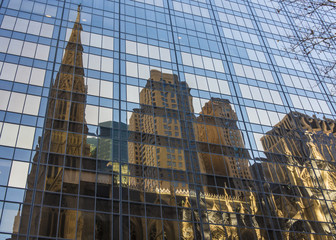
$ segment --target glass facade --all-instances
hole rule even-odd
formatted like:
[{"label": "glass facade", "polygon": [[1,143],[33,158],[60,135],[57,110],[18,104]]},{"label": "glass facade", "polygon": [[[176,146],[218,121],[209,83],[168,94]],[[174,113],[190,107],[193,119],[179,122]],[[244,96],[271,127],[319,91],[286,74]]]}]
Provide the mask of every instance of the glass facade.
[{"label": "glass facade", "polygon": [[[332,53],[315,51],[309,57],[285,50],[290,44],[287,35],[302,34],[304,24],[291,16],[297,9],[268,0],[105,0],[91,1],[69,0],[2,0],[0,8],[0,239],[186,239],[254,239],[258,240],[279,239],[332,240],[336,233],[336,120],[335,93],[332,79],[322,75],[319,69],[334,59]],[[305,23],[313,23],[322,19],[326,24],[335,22],[335,17],[319,8]]]}]

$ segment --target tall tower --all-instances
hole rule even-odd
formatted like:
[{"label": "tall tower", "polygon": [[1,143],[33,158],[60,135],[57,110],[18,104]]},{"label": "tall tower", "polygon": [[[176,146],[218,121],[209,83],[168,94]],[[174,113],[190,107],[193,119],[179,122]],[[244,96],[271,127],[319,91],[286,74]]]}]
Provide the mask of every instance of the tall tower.
[{"label": "tall tower", "polygon": [[[224,176],[230,179],[229,184],[238,189],[246,189],[246,184],[242,183],[252,179],[249,167],[249,162],[250,156],[245,146],[241,132],[238,128],[237,123],[238,119],[228,100],[216,98],[213,98],[203,106],[202,111],[197,119],[198,125],[197,124],[199,145],[201,152],[199,153],[204,164],[205,170],[208,174],[213,174]],[[225,186],[225,183],[216,183],[224,186]]]},{"label": "tall tower", "polygon": [[[78,156],[89,156],[89,147],[86,143],[86,139],[85,134],[82,140],[82,133],[86,134],[88,131],[85,119],[85,114],[86,94],[87,90],[84,81],[84,73],[82,56],[83,52],[83,47],[81,43],[81,36],[82,26],[80,23],[80,6],[79,6],[76,20],[69,40],[66,47],[60,68],[55,81],[52,87],[50,95],[47,113],[46,129],[50,131],[50,136],[44,136],[44,149],[50,144],[49,152],[61,153],[65,153]],[[46,142],[50,140],[49,144]],[[66,133],[68,131],[68,136]]]},{"label": "tall tower", "polygon": [[[192,98],[189,92],[190,89],[186,83],[178,81],[177,75],[162,73],[156,70],[151,70],[150,78],[145,86],[140,93],[140,101],[141,109],[135,109],[130,119],[129,128],[133,133],[133,141],[129,143],[129,162],[135,165],[132,176],[145,176],[144,184],[146,189],[150,190],[159,187],[169,189],[173,184],[177,188],[188,188],[185,184],[185,179],[172,183],[172,171],[185,171],[192,168],[199,172],[199,164],[197,156],[190,146],[183,148],[183,144],[190,144],[195,143],[194,125],[193,120],[194,116],[192,102]],[[155,169],[151,167],[159,167],[161,178],[167,180],[156,184],[155,177]],[[131,184],[139,184],[140,179],[131,178]],[[139,164],[148,166],[142,173]],[[140,139],[137,133],[143,132]]]},{"label": "tall tower", "polygon": [[[77,11],[77,18],[74,24],[70,38],[67,44],[59,71],[51,88],[49,96],[44,132],[39,142],[31,171],[28,177],[28,189],[38,189],[33,194],[30,190],[26,192],[25,204],[22,209],[20,227],[14,226],[18,231],[18,233],[25,234],[28,230],[32,235],[40,234],[44,236],[55,236],[67,238],[71,238],[75,237],[80,238],[82,233],[80,221],[75,221],[81,217],[75,210],[57,210],[51,207],[46,207],[39,209],[31,209],[28,204],[42,205],[42,204],[58,206],[60,197],[64,206],[71,205],[68,199],[61,194],[66,193],[70,193],[77,194],[79,182],[78,181],[79,171],[73,169],[80,169],[81,157],[89,157],[90,153],[90,148],[86,136],[88,130],[85,119],[85,115],[86,95],[87,89],[84,82],[84,73],[82,57],[83,49],[81,42],[81,36],[82,26],[80,23],[80,5]],[[29,216],[31,216],[31,227],[28,229]],[[20,221],[16,221],[18,225]]]}]

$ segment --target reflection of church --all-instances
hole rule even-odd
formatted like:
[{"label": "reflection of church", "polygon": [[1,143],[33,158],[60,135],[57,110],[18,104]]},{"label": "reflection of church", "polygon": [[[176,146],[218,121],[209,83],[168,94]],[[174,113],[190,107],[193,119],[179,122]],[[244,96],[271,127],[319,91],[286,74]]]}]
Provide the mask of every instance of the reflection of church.
[{"label": "reflection of church", "polygon": [[[336,155],[335,144],[335,137],[336,130],[335,121],[328,119],[323,120],[296,112],[291,112],[261,139],[264,149],[269,160],[263,163],[263,167],[266,181],[271,182],[270,189],[274,195],[269,199],[273,204],[276,216],[282,218],[283,225],[282,229],[288,231],[297,231],[303,233],[285,233],[286,239],[292,239],[300,236],[301,239],[334,239],[330,236],[335,234],[336,206],[335,202],[336,198],[335,189],[336,172],[335,159]],[[330,237],[308,234],[328,234]]]},{"label": "reflection of church", "polygon": [[13,239],[25,238],[26,234],[52,239],[189,239],[330,239],[334,231],[336,191],[335,159],[336,155],[334,136],[336,132],[335,122],[331,120],[321,120],[298,113],[290,113],[261,139],[268,158],[254,168],[264,172],[259,180],[253,179],[249,165],[250,155],[244,144],[243,136],[237,125],[238,118],[228,100],[212,98],[202,107],[202,111],[195,116],[189,86],[184,82],[180,82],[177,75],[163,73],[152,69],[146,86],[141,90],[139,108],[133,110],[128,126],[117,122],[102,122],[97,127],[97,135],[87,139],[88,129],[85,119],[86,90],[82,57],[80,11],[67,44],[61,66],[50,92],[44,132],[28,178],[28,188],[23,206],[15,221]]},{"label": "reflection of church", "polygon": [[[17,234],[25,234],[29,231],[30,235],[38,235],[42,237],[52,237],[72,239],[92,239],[95,229],[86,227],[96,224],[107,224],[101,220],[88,210],[94,210],[94,194],[98,189],[108,190],[100,194],[104,197],[111,197],[112,176],[105,175],[97,179],[96,168],[96,160],[91,157],[90,145],[86,142],[88,130],[85,119],[85,110],[87,89],[84,80],[84,73],[82,57],[83,49],[81,42],[81,34],[80,13],[79,6],[77,18],[65,50],[61,66],[50,91],[44,132],[39,141],[39,148],[36,154],[31,171],[28,177],[28,188],[21,214],[21,223],[18,217],[15,222],[14,231],[15,240]],[[84,196],[78,198],[78,193]],[[84,210],[79,212],[77,208]],[[29,205],[34,203],[34,207]],[[103,234],[98,232],[95,234]]]}]

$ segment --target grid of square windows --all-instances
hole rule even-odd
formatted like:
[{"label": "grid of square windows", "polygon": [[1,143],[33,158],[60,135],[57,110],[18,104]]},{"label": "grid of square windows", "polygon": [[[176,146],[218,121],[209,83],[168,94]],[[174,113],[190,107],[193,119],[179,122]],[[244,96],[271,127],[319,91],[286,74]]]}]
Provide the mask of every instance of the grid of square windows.
[{"label": "grid of square windows", "polygon": [[[103,239],[291,239],[301,234],[303,238],[318,239],[331,239],[335,232],[336,171],[335,166],[335,93],[332,78],[323,79],[317,68],[328,62],[333,53],[305,55],[287,51],[291,41],[286,37],[302,31],[300,24],[315,23],[319,16],[298,20],[291,17],[298,9],[289,7],[277,13],[279,6],[276,1],[252,0],[244,2],[232,0],[179,0],[59,1],[53,0],[39,1],[5,0],[0,7],[0,150],[2,154],[0,161],[0,237],[8,239],[32,238],[61,239],[90,238]],[[323,20],[332,22],[334,17],[327,13]]]}]

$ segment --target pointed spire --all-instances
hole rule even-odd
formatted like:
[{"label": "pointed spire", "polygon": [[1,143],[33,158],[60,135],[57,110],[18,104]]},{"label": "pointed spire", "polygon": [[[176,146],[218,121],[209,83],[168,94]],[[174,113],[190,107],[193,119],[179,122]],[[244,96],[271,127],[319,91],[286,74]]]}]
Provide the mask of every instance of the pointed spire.
[{"label": "pointed spire", "polygon": [[[81,40],[80,35],[82,30],[82,26],[80,22],[81,6],[82,5],[78,5],[77,11],[77,15],[76,20],[74,24],[68,44],[67,48],[71,47],[72,44],[70,43],[75,43],[81,45]],[[81,50],[82,52],[82,49]]]},{"label": "pointed spire", "polygon": [[[72,29],[71,34],[66,46],[62,61],[62,65],[60,67],[60,73],[59,77],[55,80],[55,86],[64,90],[70,91],[74,91],[84,93],[86,92],[84,81],[83,56],[83,47],[81,41],[81,36],[82,26],[80,22],[80,17],[81,5],[79,5],[77,11],[77,18]],[[70,79],[66,76],[72,76],[75,73],[74,77]]]},{"label": "pointed spire", "polygon": [[[80,22],[80,19],[81,5],[78,5],[76,22],[75,22],[69,39],[67,44],[66,49],[62,63],[64,64],[71,65],[79,67],[82,67],[82,53],[83,49],[81,41],[81,36],[82,26]],[[70,59],[68,56],[69,54],[67,50],[71,50],[71,51],[75,52],[76,56],[75,58],[71,57]]]},{"label": "pointed spire", "polygon": [[79,4],[77,10],[77,14],[76,23],[80,23],[80,16],[81,8],[81,4]]}]

